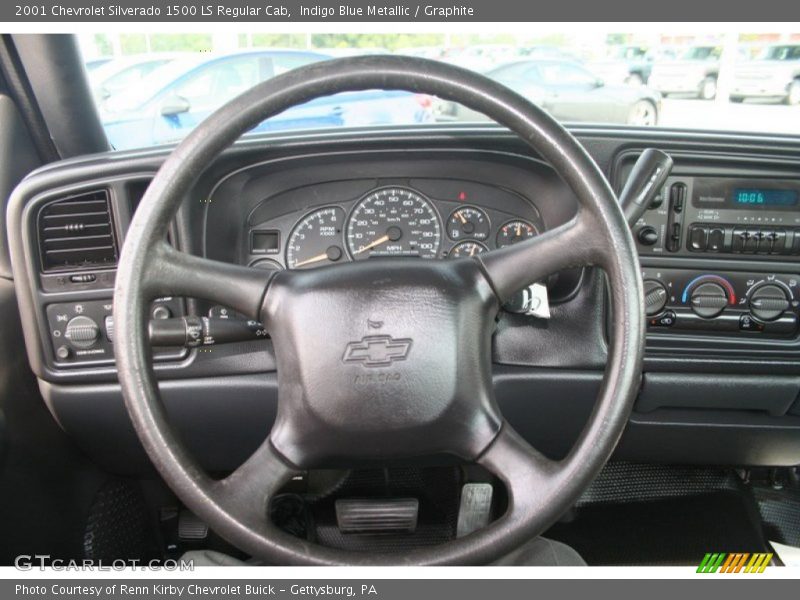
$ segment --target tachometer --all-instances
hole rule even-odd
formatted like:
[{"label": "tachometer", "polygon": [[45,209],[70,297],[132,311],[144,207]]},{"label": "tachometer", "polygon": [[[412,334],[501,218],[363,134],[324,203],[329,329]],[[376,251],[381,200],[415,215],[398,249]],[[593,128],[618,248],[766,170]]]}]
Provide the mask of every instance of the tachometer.
[{"label": "tachometer", "polygon": [[348,248],[352,257],[357,260],[363,259],[373,256],[413,256],[425,258],[436,258],[441,244],[441,225],[437,212],[430,202],[414,191],[400,187],[389,187],[374,191],[360,201],[354,208],[347,227],[347,238]]},{"label": "tachometer", "polygon": [[344,256],[342,245],[342,230],[345,218],[344,209],[337,207],[329,207],[316,210],[308,214],[294,227],[287,242],[286,261],[289,269],[311,268],[340,261]]}]

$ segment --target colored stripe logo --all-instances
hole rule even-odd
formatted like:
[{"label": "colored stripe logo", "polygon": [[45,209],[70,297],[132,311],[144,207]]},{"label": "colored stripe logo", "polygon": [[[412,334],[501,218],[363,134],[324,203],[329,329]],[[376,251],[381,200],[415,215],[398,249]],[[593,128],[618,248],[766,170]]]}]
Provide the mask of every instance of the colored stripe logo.
[{"label": "colored stripe logo", "polygon": [[707,553],[704,557],[697,569],[696,573],[763,573],[772,560],[773,553]]}]

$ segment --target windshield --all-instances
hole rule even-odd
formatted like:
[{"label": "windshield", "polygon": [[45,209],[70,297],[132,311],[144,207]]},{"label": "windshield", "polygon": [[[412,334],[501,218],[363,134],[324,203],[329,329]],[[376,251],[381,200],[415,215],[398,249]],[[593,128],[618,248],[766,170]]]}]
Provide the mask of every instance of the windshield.
[{"label": "windshield", "polygon": [[[599,29],[593,33],[551,30],[529,34],[384,33],[362,34],[308,33],[265,34],[253,32],[159,33],[89,33],[80,37],[88,79],[104,129],[117,150],[176,143],[224,103],[257,84],[295,68],[329,59],[370,54],[391,54],[432,59],[479,72],[518,92],[564,123],[800,134],[800,73],[779,68],[778,62],[800,60],[800,32],[795,24],[785,24],[784,29],[769,33],[720,31],[697,34],[667,29],[640,34]],[[452,127],[490,124],[484,116],[458,104],[418,93],[374,90],[322,99],[292,109],[257,126],[251,134],[264,132],[398,126]]]},{"label": "windshield", "polygon": [[800,44],[796,45],[787,45],[773,46],[765,50],[760,58],[763,60],[800,60]]},{"label": "windshield", "polygon": [[707,60],[718,59],[721,54],[721,49],[716,47],[708,46],[703,47],[693,47],[685,51],[681,57],[684,60]]}]

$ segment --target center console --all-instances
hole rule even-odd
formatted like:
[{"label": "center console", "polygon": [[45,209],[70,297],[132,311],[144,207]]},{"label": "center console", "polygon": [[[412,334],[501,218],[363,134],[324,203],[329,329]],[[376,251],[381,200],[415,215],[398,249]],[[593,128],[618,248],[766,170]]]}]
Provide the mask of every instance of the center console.
[{"label": "center console", "polygon": [[[791,356],[800,352],[800,178],[793,171],[678,155],[671,176],[634,227],[633,232],[642,264],[649,349],[736,351],[748,348],[758,351],[781,352]],[[623,156],[619,165],[620,183],[624,180],[634,155]]]}]

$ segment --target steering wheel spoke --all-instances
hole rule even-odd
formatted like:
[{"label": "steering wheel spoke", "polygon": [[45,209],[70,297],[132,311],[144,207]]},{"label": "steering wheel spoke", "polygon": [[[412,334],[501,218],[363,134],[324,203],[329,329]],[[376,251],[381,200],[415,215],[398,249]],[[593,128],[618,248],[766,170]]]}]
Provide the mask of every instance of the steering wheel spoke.
[{"label": "steering wheel spoke", "polygon": [[576,267],[595,265],[602,265],[607,252],[607,244],[601,236],[596,227],[592,227],[587,211],[581,210],[574,219],[565,224],[522,242],[486,253],[476,257],[484,267],[484,272],[500,301],[505,302],[521,289],[558,271]]},{"label": "steering wheel spoke", "polygon": [[506,486],[509,495],[507,512],[503,519],[513,521],[531,514],[537,514],[547,508],[544,502],[557,482],[561,469],[559,463],[548,458],[528,443],[506,422],[493,442],[477,461],[488,470],[498,476]]},{"label": "steering wheel spoke", "polygon": [[215,483],[213,493],[233,511],[243,515],[252,522],[263,522],[267,517],[268,502],[283,485],[300,472],[281,456],[268,437],[254,453],[231,474]]},{"label": "steering wheel spoke", "polygon": [[237,311],[254,320],[260,320],[261,307],[274,272],[221,262],[195,256],[174,249],[166,243],[159,243],[152,253],[143,278],[151,297],[166,296],[188,296],[213,301]]}]

